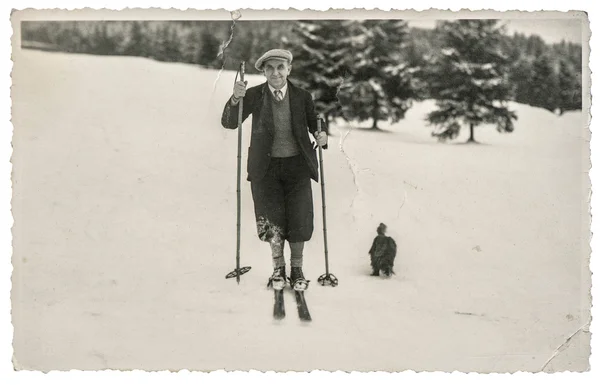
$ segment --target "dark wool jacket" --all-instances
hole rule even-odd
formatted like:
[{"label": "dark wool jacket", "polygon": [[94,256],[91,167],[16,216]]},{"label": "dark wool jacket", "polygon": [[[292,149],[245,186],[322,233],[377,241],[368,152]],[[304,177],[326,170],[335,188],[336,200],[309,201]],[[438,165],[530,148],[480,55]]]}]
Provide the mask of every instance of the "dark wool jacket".
[{"label": "dark wool jacket", "polygon": [[[266,174],[270,161],[274,127],[272,107],[270,99],[270,90],[267,82],[260,85],[247,89],[243,102],[243,122],[252,113],[252,129],[250,146],[248,151],[247,180],[258,180]],[[316,152],[311,143],[308,133],[316,135],[317,127],[317,116],[311,94],[307,91],[294,85],[288,80],[288,90],[290,103],[292,126],[293,133],[310,171],[311,178],[318,182],[318,165]],[[229,99],[226,104],[223,111],[221,123],[224,128],[235,130],[238,126],[239,103],[234,106]],[[326,128],[323,123],[322,130],[326,132]]]}]

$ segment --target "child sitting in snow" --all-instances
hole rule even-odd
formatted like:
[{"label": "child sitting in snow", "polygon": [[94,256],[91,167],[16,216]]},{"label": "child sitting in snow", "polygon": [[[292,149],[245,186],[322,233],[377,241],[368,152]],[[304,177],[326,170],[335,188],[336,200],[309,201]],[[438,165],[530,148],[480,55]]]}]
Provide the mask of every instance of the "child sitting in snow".
[{"label": "child sitting in snow", "polygon": [[385,235],[387,228],[386,224],[380,223],[377,229],[377,235],[374,240],[371,248],[369,252],[371,259],[371,266],[373,270],[371,276],[379,276],[381,271],[387,278],[393,274],[394,274],[393,267],[396,254],[396,243],[393,238]]}]

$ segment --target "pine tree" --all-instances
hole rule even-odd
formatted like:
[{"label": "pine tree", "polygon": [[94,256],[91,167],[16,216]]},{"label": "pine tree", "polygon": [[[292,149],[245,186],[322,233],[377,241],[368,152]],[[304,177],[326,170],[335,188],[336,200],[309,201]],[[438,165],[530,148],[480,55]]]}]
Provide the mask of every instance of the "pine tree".
[{"label": "pine tree", "polygon": [[109,22],[102,21],[97,23],[94,32],[93,40],[94,44],[94,50],[96,54],[107,55],[114,54],[116,43],[109,34],[108,30]]},{"label": "pine tree", "polygon": [[395,123],[403,118],[416,96],[413,73],[417,70],[410,65],[406,57],[409,53],[407,45],[408,30],[406,22],[399,20],[368,20],[354,22],[351,26],[350,31],[354,54],[350,68],[349,85],[340,90],[340,98],[345,119],[364,121],[372,118],[372,129],[378,129],[377,122],[391,119]]},{"label": "pine tree", "polygon": [[248,22],[240,22],[235,25],[232,39],[229,43],[226,49],[228,58],[232,63],[236,63],[237,67],[241,61],[246,61],[246,73],[254,73],[258,72],[254,68],[254,62],[258,57],[254,58],[256,40],[261,41],[261,39],[256,39],[255,34]]},{"label": "pine tree", "polygon": [[496,124],[498,132],[510,132],[514,131],[513,120],[517,118],[516,114],[507,108],[506,101],[511,97],[511,89],[507,76],[508,62],[505,54],[501,51],[502,27],[497,27],[497,20],[460,20],[452,22],[442,22],[435,28],[442,41],[443,47],[439,55],[432,62],[427,76],[430,86],[431,95],[435,99],[438,109],[428,114],[427,120],[436,127],[432,135],[441,140],[454,139],[459,133],[463,124],[470,128],[469,142],[475,142],[474,128],[482,124]]},{"label": "pine tree", "polygon": [[328,123],[332,118],[340,116],[341,112],[340,104],[338,100],[338,90],[343,84],[348,73],[348,60],[352,60],[353,54],[351,45],[347,35],[347,27],[348,21],[340,20],[315,20],[313,21],[299,21],[295,23],[292,29],[293,34],[288,43],[294,53],[293,66],[290,79],[297,82],[302,87],[312,92],[315,100],[315,107],[318,113],[323,114]]},{"label": "pine tree", "polygon": [[541,37],[537,35],[533,35],[527,38],[526,45],[526,54],[535,57],[539,57],[546,53],[548,49],[545,43]]},{"label": "pine tree", "polygon": [[162,22],[156,25],[156,28],[153,32],[152,46],[153,58],[159,61],[166,61],[166,50],[168,37],[168,33],[167,26]]},{"label": "pine tree", "polygon": [[129,39],[125,46],[124,51],[124,55],[139,56],[147,56],[147,37],[143,25],[141,21],[132,21],[131,27],[129,35]]},{"label": "pine tree", "polygon": [[206,66],[211,67],[217,58],[220,48],[220,42],[208,29],[204,29],[200,36],[201,46],[198,59],[198,63]]},{"label": "pine tree", "polygon": [[559,89],[559,97],[558,106],[561,116],[563,112],[573,110],[580,110],[582,107],[582,85],[580,79],[576,75],[575,71],[572,66],[567,60],[561,59],[559,63],[558,85]]},{"label": "pine tree", "polygon": [[530,104],[532,99],[530,82],[533,75],[533,69],[532,60],[526,57],[516,61],[513,65],[509,75],[510,81],[514,88],[514,100],[519,103],[526,104]]},{"label": "pine tree", "polygon": [[199,34],[197,29],[192,26],[186,33],[183,43],[182,50],[182,56],[185,63],[198,64],[197,60],[199,56],[199,43],[197,37]]},{"label": "pine tree", "polygon": [[172,24],[168,24],[166,28],[167,29],[166,34],[165,58],[168,61],[173,62],[177,62],[182,61],[182,39],[179,38],[179,35],[177,30],[177,26]]},{"label": "pine tree", "polygon": [[[252,29],[248,29],[248,30],[243,36],[244,38],[239,40],[243,41],[243,45],[239,49],[239,55],[241,60],[248,61],[252,58],[253,52],[255,49],[256,39],[254,33]],[[251,68],[255,67],[252,64]],[[253,63],[254,64],[255,60]]]},{"label": "pine tree", "polygon": [[532,76],[529,83],[531,99],[528,104],[537,107],[541,107],[553,112],[558,108],[560,99],[559,92],[558,77],[553,58],[549,54],[545,54],[536,58],[533,63]]}]

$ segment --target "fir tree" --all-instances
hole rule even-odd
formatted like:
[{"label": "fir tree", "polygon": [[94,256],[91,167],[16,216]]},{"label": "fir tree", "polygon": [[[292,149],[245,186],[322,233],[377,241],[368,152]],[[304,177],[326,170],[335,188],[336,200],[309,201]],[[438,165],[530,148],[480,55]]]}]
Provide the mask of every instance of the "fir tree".
[{"label": "fir tree", "polygon": [[292,30],[293,36],[288,43],[294,53],[293,66],[290,78],[304,88],[311,91],[315,100],[315,106],[318,113],[323,114],[328,122],[332,118],[340,116],[341,110],[337,95],[339,87],[343,84],[348,72],[348,62],[353,56],[352,48],[347,35],[347,27],[348,21],[338,20],[318,20],[314,21],[302,21],[296,22]]},{"label": "fir tree", "polygon": [[166,45],[164,51],[165,55],[165,59],[168,61],[175,62],[182,61],[181,46],[182,41],[179,37],[177,29],[174,25],[169,24],[166,28],[166,34],[165,32],[166,40]]},{"label": "fir tree", "polygon": [[[226,49],[228,58],[231,62],[239,64],[242,61],[247,62],[246,69],[246,73],[255,73],[254,64],[255,60],[259,57],[253,58],[253,54],[256,50],[255,47],[256,41],[255,34],[252,29],[248,28],[248,24],[241,23],[237,24],[233,33],[233,37]],[[262,36],[257,41],[261,41]]]},{"label": "fir tree", "polygon": [[501,51],[502,27],[497,27],[497,20],[459,20],[452,22],[441,22],[436,28],[443,42],[443,47],[439,55],[432,62],[428,74],[431,96],[436,99],[437,110],[428,114],[427,120],[436,127],[432,135],[441,140],[454,139],[459,133],[462,126],[466,125],[470,130],[469,142],[475,142],[474,128],[482,124],[496,124],[498,132],[513,132],[513,120],[517,118],[516,114],[507,108],[506,101],[511,97],[511,89],[507,78],[508,62],[505,54]]},{"label": "fir tree", "polygon": [[532,60],[526,57],[519,60],[514,63],[510,72],[510,81],[514,89],[514,100],[519,103],[530,104],[532,99],[530,83],[533,75],[533,71]]},{"label": "fir tree", "polygon": [[111,39],[108,30],[109,22],[102,21],[97,23],[94,31],[93,40],[95,53],[103,55],[107,55],[114,54],[116,44],[115,40]]},{"label": "fir tree", "polygon": [[157,25],[154,31],[152,42],[153,58],[159,61],[165,61],[166,57],[166,50],[168,38],[168,33],[167,26],[163,23]]},{"label": "fir tree", "polygon": [[541,107],[553,112],[558,108],[560,99],[559,92],[558,78],[553,59],[552,59],[548,53],[535,59],[533,63],[532,76],[529,82],[530,93],[531,97],[529,104],[536,107]]},{"label": "fir tree", "polygon": [[379,121],[391,119],[394,123],[403,118],[416,96],[414,84],[414,74],[416,70],[403,55],[408,56],[409,52],[406,42],[408,35],[408,30],[406,22],[399,20],[368,20],[355,22],[351,25],[350,32],[354,55],[351,63],[349,81],[339,94],[345,119],[364,121],[372,118],[372,129],[378,129],[377,125]]},{"label": "fir tree", "polygon": [[187,32],[185,36],[182,47],[182,56],[185,63],[197,64],[198,59],[199,55],[199,44],[197,36],[199,35],[198,30],[192,26]]},{"label": "fir tree", "polygon": [[[255,35],[252,29],[248,29],[248,30],[243,36],[244,38],[239,40],[243,43],[239,48],[239,55],[241,60],[248,61],[252,58],[253,53],[255,50],[256,40]],[[255,61],[253,61],[251,68],[254,68]],[[257,56],[256,60],[259,58]]]},{"label": "fir tree", "polygon": [[559,87],[559,112],[562,116],[563,111],[578,110],[582,108],[582,85],[574,70],[569,62],[561,59],[559,63],[558,85]]},{"label": "fir tree", "polygon": [[201,34],[200,38],[201,44],[201,48],[199,54],[198,60],[199,64],[204,65],[210,67],[216,60],[220,50],[220,42],[209,30],[205,29]]},{"label": "fir tree", "polygon": [[548,49],[546,45],[541,37],[537,35],[533,35],[527,38],[525,51],[527,55],[535,57],[539,57],[546,53]]},{"label": "fir tree", "polygon": [[125,55],[138,56],[147,56],[148,45],[148,41],[146,32],[144,31],[143,22],[137,21],[132,21],[128,42],[125,44],[124,53]]}]

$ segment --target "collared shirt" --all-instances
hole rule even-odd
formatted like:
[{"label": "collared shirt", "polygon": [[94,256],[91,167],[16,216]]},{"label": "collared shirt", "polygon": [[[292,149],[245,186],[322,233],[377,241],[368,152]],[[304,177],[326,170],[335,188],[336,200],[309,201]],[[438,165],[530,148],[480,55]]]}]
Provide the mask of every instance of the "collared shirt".
[{"label": "collared shirt", "polygon": [[[285,84],[280,90],[282,93],[282,97],[283,99],[286,95],[287,90],[288,86],[288,85],[287,81]],[[269,84],[268,83],[269,88],[274,96],[275,96],[275,91],[278,89],[276,89]]]}]

